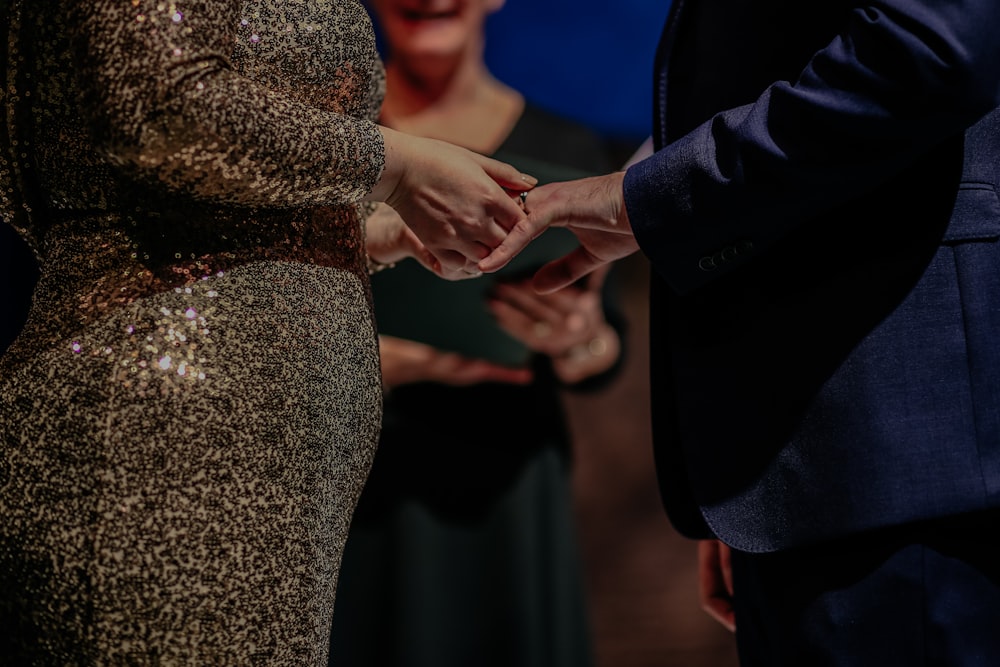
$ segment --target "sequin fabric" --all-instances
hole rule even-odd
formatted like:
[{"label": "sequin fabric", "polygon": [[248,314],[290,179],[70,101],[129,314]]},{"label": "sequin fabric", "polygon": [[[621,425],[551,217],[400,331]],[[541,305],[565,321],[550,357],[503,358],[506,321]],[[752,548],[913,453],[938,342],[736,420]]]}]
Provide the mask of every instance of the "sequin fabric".
[{"label": "sequin fabric", "polygon": [[0,364],[0,665],[325,665],[337,572],[351,514],[370,466],[382,413],[378,355],[357,203],[377,181],[383,165],[383,143],[373,121],[385,82],[366,12],[356,0],[155,1],[151,0],[0,0],[8,41],[3,64],[4,127],[0,131],[0,213],[34,246],[43,270],[28,324]]}]

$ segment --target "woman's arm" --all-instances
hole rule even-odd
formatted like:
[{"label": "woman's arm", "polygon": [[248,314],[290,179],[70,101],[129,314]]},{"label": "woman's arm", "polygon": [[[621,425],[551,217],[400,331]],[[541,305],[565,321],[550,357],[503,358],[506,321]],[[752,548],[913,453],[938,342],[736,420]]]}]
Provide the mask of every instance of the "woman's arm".
[{"label": "woman's arm", "polygon": [[[100,0],[73,4],[69,24],[75,28],[76,63],[83,110],[100,151],[129,174],[199,199],[236,205],[273,207],[353,203],[365,198],[389,201],[439,261],[451,269],[484,256],[523,215],[502,186],[520,190],[531,186],[516,169],[439,142],[405,136],[334,108],[355,103],[354,96],[367,94],[374,71],[377,61],[367,16],[359,3],[338,3],[328,25],[303,25],[276,3],[267,17],[240,17],[238,3],[220,0],[166,3],[155,0]],[[320,29],[325,40],[340,40],[327,62],[312,62],[309,49],[301,53],[284,48],[290,41],[282,31]],[[328,103],[321,107],[312,100],[324,90],[293,79],[307,76],[295,69],[335,67],[339,87],[327,92]],[[294,84],[279,85],[289,76]]]},{"label": "woman's arm", "polygon": [[[218,202],[252,206],[289,206],[345,203],[359,200],[372,189],[383,171],[383,141],[375,123],[320,108],[286,90],[276,90],[238,71],[233,55],[241,40],[258,39],[266,44],[279,38],[277,30],[263,24],[250,35],[240,29],[239,3],[223,0],[197,0],[182,2],[98,0],[90,3],[74,3],[69,25],[76,28],[75,47],[83,109],[99,149],[130,174],[189,195]],[[263,55],[260,62],[244,62],[242,66],[261,77],[269,56]]]}]

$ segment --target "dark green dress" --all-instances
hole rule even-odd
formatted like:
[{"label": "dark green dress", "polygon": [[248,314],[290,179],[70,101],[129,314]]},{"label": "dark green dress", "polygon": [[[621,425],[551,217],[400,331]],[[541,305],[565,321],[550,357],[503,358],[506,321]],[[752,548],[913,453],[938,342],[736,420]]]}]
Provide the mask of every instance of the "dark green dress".
[{"label": "dark green dress", "polygon": [[[545,358],[535,357],[496,327],[483,302],[494,277],[453,283],[443,281],[410,261],[372,278],[379,331],[506,363],[534,365],[537,379],[530,387],[489,384],[458,388],[428,383],[396,387],[386,397],[383,430],[373,469],[350,530],[338,587],[330,664],[348,667],[571,667],[593,664],[569,480],[570,448],[556,381]],[[606,172],[606,160],[600,141],[588,130],[529,106],[496,156],[547,182]],[[523,272],[574,247],[575,239],[565,230],[550,230],[499,276]]]}]

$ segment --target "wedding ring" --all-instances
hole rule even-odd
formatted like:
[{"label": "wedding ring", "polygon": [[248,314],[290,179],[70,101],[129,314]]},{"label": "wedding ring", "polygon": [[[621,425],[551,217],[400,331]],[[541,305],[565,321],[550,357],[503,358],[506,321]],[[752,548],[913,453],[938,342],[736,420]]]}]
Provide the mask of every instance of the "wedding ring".
[{"label": "wedding ring", "polygon": [[528,191],[523,191],[519,193],[520,207],[525,211],[526,202]]}]

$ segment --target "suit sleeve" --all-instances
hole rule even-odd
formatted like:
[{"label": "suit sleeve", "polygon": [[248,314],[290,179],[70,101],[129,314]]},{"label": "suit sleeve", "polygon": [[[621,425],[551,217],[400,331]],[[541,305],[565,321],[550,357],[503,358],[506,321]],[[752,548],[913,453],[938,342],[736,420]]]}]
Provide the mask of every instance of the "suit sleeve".
[{"label": "suit sleeve", "polygon": [[896,175],[940,142],[963,132],[1000,103],[1000,4],[994,0],[888,0],[854,8],[839,35],[813,56],[795,82],[774,81],[753,103],[723,111],[627,170],[625,180],[625,202],[638,243],[661,277],[678,293],[687,293],[715,280],[747,261],[756,261],[767,247],[824,211],[864,195]]}]

